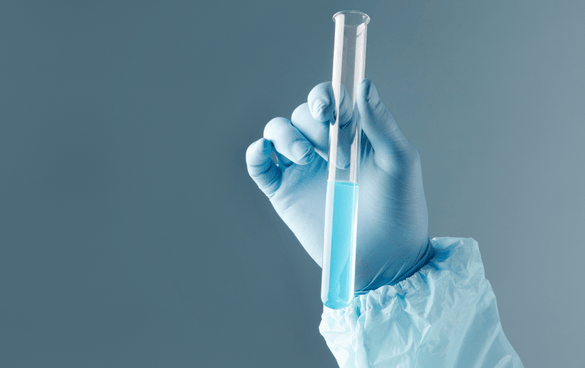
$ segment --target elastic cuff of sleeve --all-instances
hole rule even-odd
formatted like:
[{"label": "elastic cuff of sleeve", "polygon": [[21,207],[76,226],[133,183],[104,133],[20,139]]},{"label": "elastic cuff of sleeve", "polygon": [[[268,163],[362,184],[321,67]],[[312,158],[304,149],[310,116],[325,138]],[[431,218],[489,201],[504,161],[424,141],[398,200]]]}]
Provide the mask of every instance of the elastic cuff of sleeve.
[{"label": "elastic cuff of sleeve", "polygon": [[495,295],[485,275],[477,242],[471,238],[433,238],[431,242],[434,253],[432,259],[416,273],[394,285],[386,285],[353,298],[348,307],[335,310],[325,307],[319,329],[340,366],[344,368],[419,367],[523,367],[520,359],[505,337],[499,319]]},{"label": "elastic cuff of sleeve", "polygon": [[424,255],[413,269],[414,271],[410,275],[398,282],[392,284],[381,286],[375,289],[355,293],[355,297],[347,308],[358,308],[377,301],[382,304],[386,299],[398,296],[403,297],[408,293],[419,291],[421,285],[426,287],[429,273],[433,273],[433,278],[438,278],[442,274],[461,279],[476,278],[481,281],[485,276],[482,260],[479,251],[478,243],[472,238],[439,237],[430,239],[430,245]]}]

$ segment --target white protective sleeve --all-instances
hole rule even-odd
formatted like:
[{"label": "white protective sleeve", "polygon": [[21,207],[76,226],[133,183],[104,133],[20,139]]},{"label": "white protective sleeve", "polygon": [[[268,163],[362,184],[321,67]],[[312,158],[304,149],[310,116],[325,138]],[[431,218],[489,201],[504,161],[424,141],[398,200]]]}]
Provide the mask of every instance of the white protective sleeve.
[{"label": "white protective sleeve", "polygon": [[333,310],[325,307],[319,329],[341,368],[368,368],[389,367],[406,368],[439,367],[484,368],[523,367],[520,359],[508,341],[502,329],[497,309],[496,298],[489,282],[486,278],[477,242],[471,238],[455,238],[445,237],[430,240],[435,254],[429,263],[412,276],[392,286],[388,285],[355,297],[349,306],[343,309]]}]

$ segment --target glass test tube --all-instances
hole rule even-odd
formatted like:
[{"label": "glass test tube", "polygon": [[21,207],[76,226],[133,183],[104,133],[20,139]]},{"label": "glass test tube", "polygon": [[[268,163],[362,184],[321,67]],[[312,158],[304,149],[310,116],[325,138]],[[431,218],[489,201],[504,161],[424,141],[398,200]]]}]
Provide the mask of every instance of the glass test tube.
[{"label": "glass test tube", "polygon": [[366,14],[352,10],[337,12],[333,17],[335,24],[334,54],[332,84],[335,101],[335,112],[330,122],[328,171],[327,189],[321,299],[324,305],[333,309],[345,308],[354,296],[355,263],[358,197],[358,181],[359,173],[361,129],[355,100],[358,86],[365,74],[365,62],[367,25],[370,19]]}]

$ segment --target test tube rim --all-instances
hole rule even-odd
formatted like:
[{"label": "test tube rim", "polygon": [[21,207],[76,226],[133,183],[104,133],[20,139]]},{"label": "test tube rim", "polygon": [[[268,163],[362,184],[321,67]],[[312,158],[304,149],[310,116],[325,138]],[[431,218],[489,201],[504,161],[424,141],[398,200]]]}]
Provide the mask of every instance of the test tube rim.
[{"label": "test tube rim", "polygon": [[332,18],[334,22],[336,21],[336,17],[343,14],[343,15],[350,14],[354,15],[358,15],[362,17],[362,22],[358,24],[365,24],[367,25],[370,21],[370,17],[366,14],[360,11],[356,10],[344,10],[338,12],[334,14]]}]

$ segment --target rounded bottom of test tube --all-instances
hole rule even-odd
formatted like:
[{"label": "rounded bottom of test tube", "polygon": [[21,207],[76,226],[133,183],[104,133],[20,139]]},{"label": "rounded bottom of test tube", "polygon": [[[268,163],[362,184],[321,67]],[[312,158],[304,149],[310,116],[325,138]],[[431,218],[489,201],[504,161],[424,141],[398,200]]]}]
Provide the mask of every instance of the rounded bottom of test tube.
[{"label": "rounded bottom of test tube", "polygon": [[340,309],[344,308],[348,306],[350,301],[346,300],[336,299],[322,300],[323,304],[327,307],[331,309]]}]

